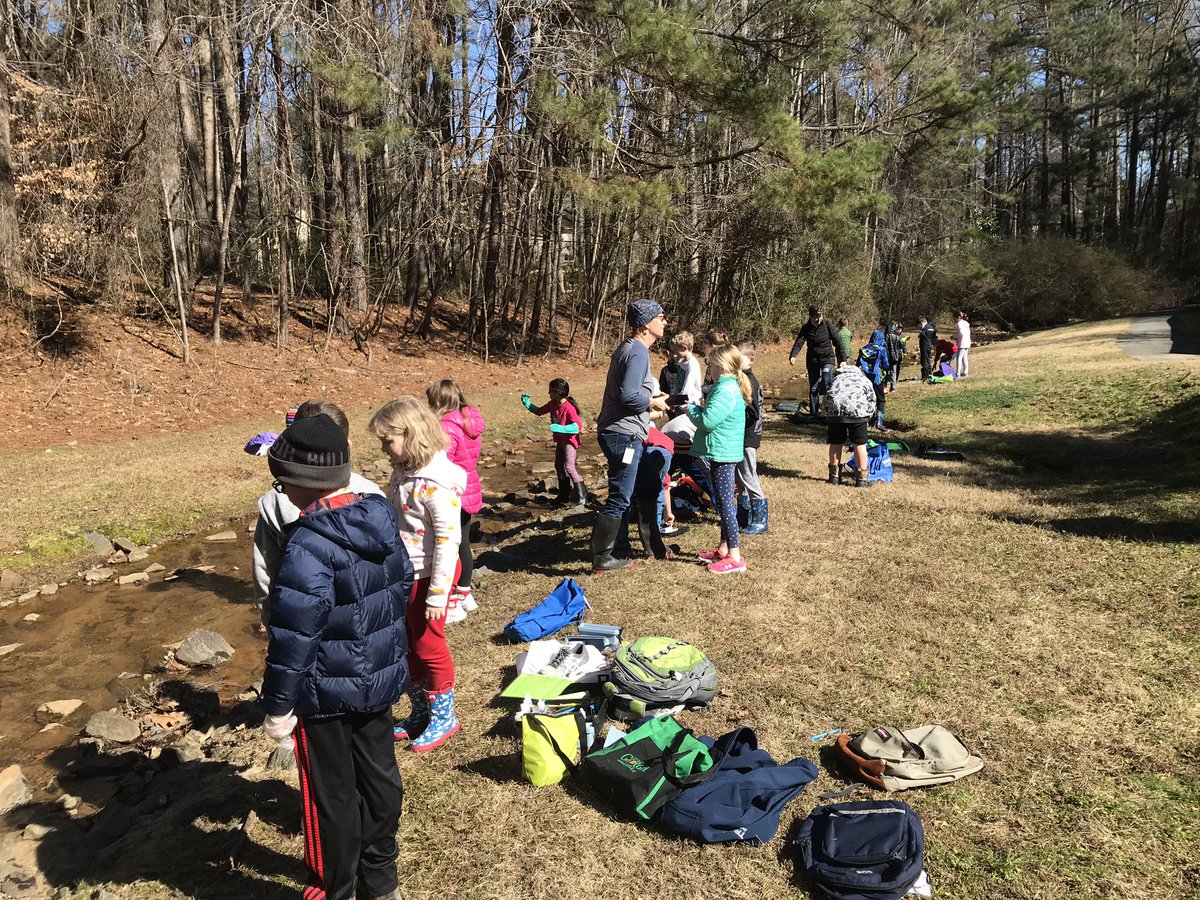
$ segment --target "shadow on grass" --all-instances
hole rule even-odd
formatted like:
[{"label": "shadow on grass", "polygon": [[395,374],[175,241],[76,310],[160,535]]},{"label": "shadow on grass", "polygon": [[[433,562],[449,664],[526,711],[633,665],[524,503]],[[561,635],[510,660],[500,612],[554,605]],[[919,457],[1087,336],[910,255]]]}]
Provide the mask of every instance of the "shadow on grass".
[{"label": "shadow on grass", "polygon": [[971,460],[994,472],[999,480],[1032,490],[1051,502],[1068,509],[1075,504],[1099,501],[1129,507],[1132,514],[1061,516],[1045,520],[996,517],[1083,536],[1162,542],[1195,542],[1200,539],[1200,524],[1188,514],[1181,516],[1170,500],[1175,494],[1200,490],[1200,467],[1192,440],[1200,425],[1200,394],[1176,402],[1129,431],[1115,430],[1111,433],[1069,434],[979,431],[963,437],[961,444]]}]

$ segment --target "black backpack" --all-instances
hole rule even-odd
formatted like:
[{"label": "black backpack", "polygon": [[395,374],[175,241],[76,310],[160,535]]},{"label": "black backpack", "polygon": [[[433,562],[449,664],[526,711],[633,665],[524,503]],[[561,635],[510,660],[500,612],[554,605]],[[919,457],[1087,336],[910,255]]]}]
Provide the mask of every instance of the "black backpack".
[{"label": "black backpack", "polygon": [[802,824],[797,837],[797,867],[810,881],[818,896],[841,900],[898,900],[907,893],[923,872],[924,833],[919,817],[907,804],[897,801],[872,800],[820,806],[814,809]]}]

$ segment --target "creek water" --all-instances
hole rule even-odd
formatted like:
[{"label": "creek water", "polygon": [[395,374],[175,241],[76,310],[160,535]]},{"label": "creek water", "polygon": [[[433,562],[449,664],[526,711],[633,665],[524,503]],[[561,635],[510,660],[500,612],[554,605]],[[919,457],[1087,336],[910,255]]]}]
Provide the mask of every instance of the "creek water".
[{"label": "creek water", "polygon": [[[18,762],[34,790],[43,785],[75,755],[74,744],[92,712],[112,708],[126,698],[164,679],[187,680],[216,689],[224,706],[261,678],[267,644],[257,632],[258,612],[252,605],[251,557],[254,517],[224,526],[236,533],[233,541],[213,542],[204,534],[164,544],[138,564],[112,566],[119,575],[137,572],[156,562],[165,568],[144,585],[118,585],[115,578],[94,586],[75,579],[60,586],[57,593],[0,609],[0,645],[21,645],[0,659],[0,768]],[[527,497],[505,498],[548,476],[530,474],[534,466],[553,461],[554,450],[539,441],[487,445],[480,465],[488,504],[479,519],[482,544],[494,543],[497,534],[530,517],[532,509],[523,505]],[[235,649],[233,657],[215,668],[184,671],[159,671],[169,649],[199,627],[220,633]],[[66,719],[38,714],[40,705],[59,700],[79,700],[84,705]],[[386,473],[376,468],[367,475],[385,481]]]}]

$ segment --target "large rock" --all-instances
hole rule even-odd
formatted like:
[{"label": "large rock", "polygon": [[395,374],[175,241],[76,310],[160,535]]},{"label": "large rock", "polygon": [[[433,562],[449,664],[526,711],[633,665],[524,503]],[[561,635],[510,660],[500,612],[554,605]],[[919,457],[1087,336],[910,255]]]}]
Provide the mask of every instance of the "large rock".
[{"label": "large rock", "polygon": [[208,542],[228,542],[237,540],[237,533],[232,530],[228,530],[210,535],[204,539]]},{"label": "large rock", "polygon": [[41,722],[66,718],[76,712],[82,705],[82,701],[78,699],[67,699],[65,700],[53,701],[42,704],[37,710]]},{"label": "large rock", "polygon": [[83,536],[92,546],[96,554],[107,557],[113,550],[113,545],[110,539],[94,532],[87,532]]},{"label": "large rock", "polygon": [[135,740],[141,735],[138,725],[124,716],[112,711],[102,711],[94,714],[89,720],[84,731],[90,736],[114,743],[127,743]]},{"label": "large rock", "polygon": [[551,462],[534,463],[530,469],[531,474],[536,475],[543,475],[552,474],[556,472],[555,463]]},{"label": "large rock", "polygon": [[119,576],[116,582],[120,585],[131,585],[144,584],[150,582],[150,577],[148,573],[144,572],[136,572],[125,575]]},{"label": "large rock", "polygon": [[231,657],[235,652],[233,647],[218,633],[203,629],[197,629],[184,640],[175,653],[176,660],[185,665],[195,667],[208,667],[215,666]]},{"label": "large rock", "polygon": [[0,658],[13,652],[23,645],[20,643],[12,643],[10,644],[0,646]]},{"label": "large rock", "polygon": [[112,569],[107,567],[100,567],[91,569],[84,573],[84,578],[86,583],[92,585],[101,583],[111,578],[116,572]]},{"label": "large rock", "polygon": [[0,814],[28,803],[32,798],[32,793],[19,766],[14,764],[0,771]]},{"label": "large rock", "polygon": [[21,587],[25,580],[16,572],[10,569],[5,569],[0,574],[0,590],[6,591],[15,590]]},{"label": "large rock", "polygon": [[113,545],[116,549],[129,554],[140,548],[134,542],[121,538],[117,538],[112,541]]}]

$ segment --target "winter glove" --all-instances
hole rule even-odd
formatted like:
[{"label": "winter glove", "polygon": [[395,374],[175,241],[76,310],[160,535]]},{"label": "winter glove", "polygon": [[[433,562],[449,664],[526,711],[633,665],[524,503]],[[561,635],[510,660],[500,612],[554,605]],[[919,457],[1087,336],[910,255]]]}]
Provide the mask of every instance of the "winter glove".
[{"label": "winter glove", "polygon": [[530,394],[524,392],[521,396],[521,402],[528,411],[533,412],[535,408],[532,403]]},{"label": "winter glove", "polygon": [[290,737],[298,722],[297,718],[291,710],[281,716],[266,715],[263,726],[267,735],[277,742],[281,742]]},{"label": "winter glove", "polygon": [[550,426],[550,431],[555,434],[574,435],[579,434],[579,428],[578,424],[572,423],[564,425],[552,424]]}]

